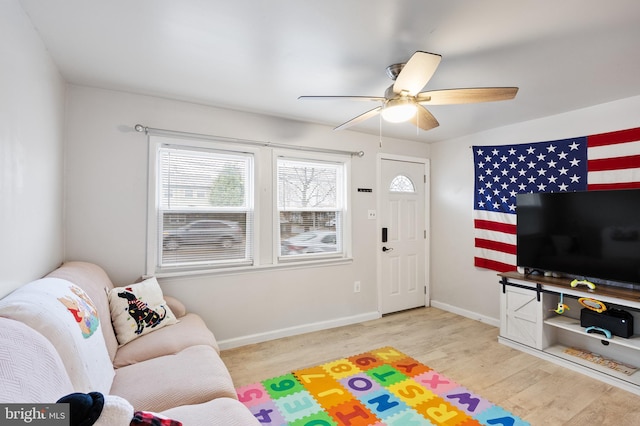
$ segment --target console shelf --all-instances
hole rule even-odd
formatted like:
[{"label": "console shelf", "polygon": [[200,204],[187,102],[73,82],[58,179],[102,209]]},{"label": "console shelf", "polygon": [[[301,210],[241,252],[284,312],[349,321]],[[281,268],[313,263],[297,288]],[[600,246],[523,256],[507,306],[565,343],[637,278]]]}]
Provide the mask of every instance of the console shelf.
[{"label": "console shelf", "polygon": [[[633,315],[635,324],[640,324],[640,292],[629,289],[601,286],[592,291],[586,287],[571,287],[568,279],[545,277],[530,277],[513,272],[500,274],[502,287],[501,298],[499,342],[508,345],[640,395],[640,334],[625,338],[617,336],[610,338],[598,333],[586,333],[585,328],[580,325],[580,312],[582,307],[576,300],[580,297],[590,297],[604,302],[607,306],[625,310]],[[571,348],[598,355],[613,362],[618,370],[566,352]],[[554,311],[561,299],[570,308],[563,314],[558,316]],[[633,367],[625,373],[620,365]]]},{"label": "console shelf", "polygon": [[[615,379],[626,382],[634,386],[640,387],[640,373],[638,372],[631,375],[626,374],[592,362],[570,355],[565,352],[570,347],[558,344],[545,349],[545,353],[552,355],[565,361],[582,367],[591,371],[599,373],[598,378],[603,379],[603,375],[606,382],[607,377],[615,378]],[[623,387],[627,390],[634,390]]]},{"label": "console shelf", "polygon": [[544,324],[554,327],[556,327],[586,336],[587,338],[591,338],[600,341],[604,341],[612,345],[618,345],[630,348],[639,351],[637,355],[640,355],[640,337],[637,336],[628,338],[624,338],[613,336],[609,339],[601,334],[591,333],[586,333],[585,328],[580,326],[580,320],[564,316],[554,316],[556,317],[551,317],[544,320]]}]

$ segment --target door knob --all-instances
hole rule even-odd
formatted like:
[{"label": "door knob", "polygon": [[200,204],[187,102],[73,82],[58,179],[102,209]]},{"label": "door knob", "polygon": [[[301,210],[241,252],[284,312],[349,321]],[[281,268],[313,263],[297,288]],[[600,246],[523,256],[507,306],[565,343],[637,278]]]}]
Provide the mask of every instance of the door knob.
[{"label": "door knob", "polygon": [[391,251],[394,249],[392,248],[388,248],[384,246],[383,245],[382,250],[384,252]]}]

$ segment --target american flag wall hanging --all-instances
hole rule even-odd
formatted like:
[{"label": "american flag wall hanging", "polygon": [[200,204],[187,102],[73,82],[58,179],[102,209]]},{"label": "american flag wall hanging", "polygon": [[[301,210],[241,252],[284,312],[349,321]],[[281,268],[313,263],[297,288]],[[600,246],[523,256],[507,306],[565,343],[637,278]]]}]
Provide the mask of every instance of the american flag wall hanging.
[{"label": "american flag wall hanging", "polygon": [[631,129],[561,140],[523,144],[491,146],[473,146],[475,178],[473,215],[474,221],[475,243],[474,266],[502,272],[516,270],[516,194],[531,192],[556,192],[640,188],[640,127]]}]

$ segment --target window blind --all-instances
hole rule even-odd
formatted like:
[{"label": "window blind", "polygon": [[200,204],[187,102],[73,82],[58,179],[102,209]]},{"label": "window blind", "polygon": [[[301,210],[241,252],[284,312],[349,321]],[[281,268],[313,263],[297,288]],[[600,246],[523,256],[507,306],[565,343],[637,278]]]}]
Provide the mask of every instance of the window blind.
[{"label": "window blind", "polygon": [[277,164],[278,210],[280,237],[280,258],[307,257],[325,255],[343,256],[343,222],[345,205],[344,174],[344,164],[338,163],[282,158],[278,158]]},{"label": "window blind", "polygon": [[159,253],[158,266],[163,269],[208,265],[222,266],[252,263],[253,249],[253,158],[251,154],[235,153],[180,146],[164,145],[159,148],[158,159],[158,203],[157,214]]}]

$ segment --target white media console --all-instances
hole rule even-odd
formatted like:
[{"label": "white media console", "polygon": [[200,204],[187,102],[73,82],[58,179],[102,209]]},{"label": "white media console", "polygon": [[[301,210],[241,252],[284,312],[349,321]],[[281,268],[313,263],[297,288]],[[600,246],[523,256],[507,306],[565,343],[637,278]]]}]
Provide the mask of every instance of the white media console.
[{"label": "white media console", "polygon": [[[608,338],[600,334],[589,334],[580,324],[580,313],[582,306],[577,302],[580,297],[592,298],[602,302],[609,308],[622,309],[633,314],[636,332],[640,333],[640,291],[610,286],[598,286],[592,291],[585,286],[571,287],[569,279],[535,276],[528,276],[515,272],[500,274],[501,293],[499,342],[601,380],[607,383],[640,395],[640,334],[626,338],[615,336]],[[554,312],[562,296],[562,302],[570,308],[562,314]]]}]

